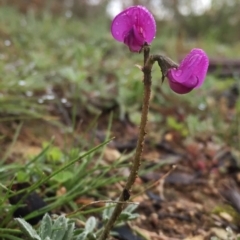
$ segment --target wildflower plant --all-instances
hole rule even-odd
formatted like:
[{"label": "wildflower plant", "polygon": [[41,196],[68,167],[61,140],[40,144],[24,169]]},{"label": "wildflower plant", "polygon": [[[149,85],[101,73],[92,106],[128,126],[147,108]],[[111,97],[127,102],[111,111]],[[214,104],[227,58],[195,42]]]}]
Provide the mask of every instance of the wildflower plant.
[{"label": "wildflower plant", "polygon": [[45,214],[37,230],[36,230],[27,222],[21,218],[15,218],[22,232],[27,239],[32,240],[79,240],[96,239],[94,231],[97,226],[97,220],[93,217],[91,217],[86,221],[84,229],[80,229],[80,234],[78,228],[76,228],[74,220],[71,220],[63,215],[59,216],[55,219],[53,219],[47,214]]},{"label": "wildflower plant", "polygon": [[162,83],[166,77],[167,77],[170,88],[176,93],[181,94],[185,94],[202,85],[205,79],[209,63],[207,54],[201,49],[193,49],[182,61],[179,66],[167,57],[160,55],[150,55],[150,44],[155,37],[156,31],[156,23],[151,13],[143,6],[137,6],[130,7],[118,14],[112,21],[111,30],[112,35],[117,41],[122,42],[128,46],[131,52],[143,52],[144,59],[143,64],[140,68],[143,73],[143,77],[144,93],[142,107],[141,120],[139,130],[139,135],[134,158],[131,166],[131,170],[124,188],[119,198],[119,202],[116,204],[111,216],[104,227],[99,239],[100,240],[106,240],[110,231],[120,215],[126,202],[130,199],[130,192],[138,173],[141,163],[141,158],[144,145],[144,140],[146,133],[146,129],[151,91],[151,86],[152,82],[151,77],[151,71],[154,63],[157,62],[160,68],[162,75]]}]

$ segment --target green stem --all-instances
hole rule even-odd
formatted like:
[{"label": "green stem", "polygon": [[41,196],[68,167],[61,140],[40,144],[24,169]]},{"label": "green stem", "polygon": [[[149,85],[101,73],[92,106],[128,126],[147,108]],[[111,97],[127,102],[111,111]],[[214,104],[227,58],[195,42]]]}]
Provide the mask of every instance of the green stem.
[{"label": "green stem", "polygon": [[9,233],[20,234],[23,233],[19,230],[15,229],[1,228],[0,229],[0,234],[5,233]]}]

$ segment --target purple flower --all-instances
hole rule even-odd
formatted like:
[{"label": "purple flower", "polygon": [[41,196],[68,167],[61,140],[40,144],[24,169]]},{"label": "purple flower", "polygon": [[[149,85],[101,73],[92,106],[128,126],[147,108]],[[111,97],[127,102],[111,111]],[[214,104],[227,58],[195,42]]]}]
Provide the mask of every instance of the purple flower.
[{"label": "purple flower", "polygon": [[209,65],[209,61],[208,57],[205,52],[201,49],[192,49],[190,53],[184,58],[177,69],[173,68],[169,69],[167,73],[167,75],[169,82],[170,88],[175,92],[179,94],[184,94],[189,92],[195,88],[196,88],[200,87],[203,83],[205,79],[207,72],[208,67]]},{"label": "purple flower", "polygon": [[114,38],[118,41],[123,42],[129,47],[130,51],[135,52],[139,52],[145,43],[150,44],[154,38],[156,33],[156,24],[154,19],[151,13],[144,7],[139,5],[137,6],[133,6],[128,8],[120,13],[113,19],[111,27],[111,31]]}]

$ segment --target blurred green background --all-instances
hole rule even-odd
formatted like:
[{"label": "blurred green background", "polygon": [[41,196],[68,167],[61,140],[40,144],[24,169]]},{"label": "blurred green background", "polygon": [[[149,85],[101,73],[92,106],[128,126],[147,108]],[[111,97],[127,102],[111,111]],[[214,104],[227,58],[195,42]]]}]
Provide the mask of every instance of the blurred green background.
[{"label": "blurred green background", "polygon": [[[122,9],[133,4],[142,4],[149,8],[155,16],[157,21],[157,35],[151,46],[151,52],[155,54],[165,54],[177,62],[194,47],[203,48],[210,57],[210,63],[209,74],[202,88],[191,93],[180,97],[170,91],[166,82],[161,87],[161,75],[158,68],[154,65],[153,74],[153,82],[152,107],[150,111],[151,122],[165,124],[166,129],[174,123],[167,118],[175,118],[176,123],[183,120],[188,119],[188,115],[195,114],[194,118],[201,119],[211,118],[214,126],[222,125],[216,129],[219,134],[225,134],[230,122],[224,118],[237,119],[235,106],[239,95],[239,59],[240,53],[239,30],[240,16],[238,12],[240,1],[214,0],[189,0],[147,1],[67,0],[63,1],[51,0],[39,0],[27,1],[9,0],[1,1],[0,16],[0,111],[2,122],[14,121],[24,119],[42,119],[58,126],[62,124],[71,130],[75,130],[80,120],[88,122],[89,114],[97,115],[114,110],[118,119],[123,120],[127,118],[138,124],[142,93],[141,74],[133,65],[142,63],[142,55],[130,53],[125,45],[115,41],[112,37],[110,31],[111,19]],[[6,136],[6,131],[2,130],[2,135]]]}]

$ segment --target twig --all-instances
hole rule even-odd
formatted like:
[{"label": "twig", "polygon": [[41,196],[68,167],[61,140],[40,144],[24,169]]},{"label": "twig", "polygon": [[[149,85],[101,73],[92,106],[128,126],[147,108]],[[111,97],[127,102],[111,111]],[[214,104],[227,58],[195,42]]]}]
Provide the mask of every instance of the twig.
[{"label": "twig", "polygon": [[[125,201],[121,202],[112,200],[98,200],[100,201],[95,201],[88,204],[83,205],[82,207],[73,212],[66,214],[67,217],[71,217],[77,213],[81,212],[83,209],[87,207],[95,204],[106,203],[125,203],[123,204],[127,203]],[[134,202],[128,201],[127,204],[130,204],[139,205],[139,202]]]}]

